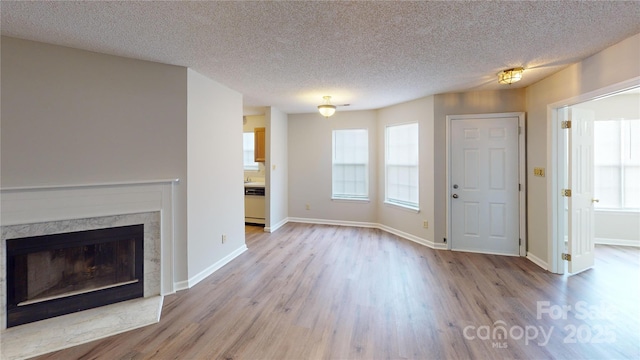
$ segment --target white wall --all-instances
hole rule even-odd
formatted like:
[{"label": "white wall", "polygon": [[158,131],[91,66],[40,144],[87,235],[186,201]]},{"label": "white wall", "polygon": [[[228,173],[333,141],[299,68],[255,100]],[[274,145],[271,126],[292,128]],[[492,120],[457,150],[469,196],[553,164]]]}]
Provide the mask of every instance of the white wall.
[{"label": "white wall", "polygon": [[594,111],[595,121],[606,120],[633,119],[640,119],[640,92],[633,93],[626,93],[585,102],[574,106],[575,108],[588,109]]},{"label": "white wall", "polygon": [[288,116],[276,108],[270,107],[265,115],[266,127],[266,161],[265,165],[266,171],[266,223],[265,230],[269,231],[283,225],[288,216],[289,181],[288,178],[289,171],[288,158]]},{"label": "white wall", "polygon": [[[603,241],[612,242],[622,240],[622,245],[628,240],[635,241],[640,247],[640,212],[600,210],[597,207],[594,213],[594,235],[597,242]],[[625,119],[640,119],[640,93],[636,92],[611,96],[575,105],[574,108],[588,109],[594,112],[596,121],[601,121]],[[600,148],[596,147],[594,151],[598,152]]]},{"label": "white wall", "polygon": [[[317,113],[289,115],[288,130],[288,151],[289,175],[288,179],[289,187],[288,211],[289,217],[298,218],[375,223],[377,219],[376,209],[378,197],[377,192],[377,163],[378,159],[377,150],[377,111],[342,111],[338,110],[335,115],[327,119]],[[356,128],[368,129],[369,135],[369,186],[370,202],[331,200],[332,190],[332,130],[337,129],[354,129]],[[311,207],[308,211],[305,207],[306,203]]]},{"label": "white wall", "polygon": [[187,273],[186,255],[187,177],[187,68],[101,54],[30,41],[2,37],[1,81],[1,139],[0,182],[3,187],[15,187],[80,184],[180,178],[182,182],[176,186],[175,253],[175,281],[186,279]]},{"label": "white wall", "polygon": [[[232,253],[245,246],[243,185],[240,180],[243,173],[242,144],[242,98],[241,94],[227,88],[189,68],[187,74],[188,79],[187,146],[188,160],[187,164],[188,180],[188,277],[190,281],[203,275],[207,275],[215,264]],[[222,235],[226,235],[226,242],[222,243]]]},{"label": "white wall", "polygon": [[611,242],[621,244],[635,244],[635,246],[640,246],[640,213],[635,212],[602,211],[596,212],[594,220],[595,224],[595,233],[596,243],[603,242]]},{"label": "white wall", "polygon": [[[392,106],[378,110],[377,153],[378,169],[377,173],[378,181],[377,191],[378,193],[377,222],[381,224],[430,242],[434,241],[434,159],[434,96],[424,98]],[[392,124],[412,123],[417,121],[419,128],[419,200],[420,212],[418,213],[392,205],[384,204],[385,194],[385,170],[384,166],[385,156],[385,127]],[[423,228],[423,221],[428,221],[430,228]]]},{"label": "white wall", "polygon": [[[555,74],[527,88],[526,99],[526,105],[528,116],[527,148],[528,160],[527,168],[528,196],[528,251],[540,259],[545,259],[550,263],[548,232],[550,225],[547,220],[547,213],[551,204],[547,204],[547,178],[533,176],[533,167],[548,168],[548,144],[550,140],[547,136],[547,106],[574,97],[640,76],[640,34],[637,34]],[[554,176],[549,172],[547,168],[547,176]]]}]

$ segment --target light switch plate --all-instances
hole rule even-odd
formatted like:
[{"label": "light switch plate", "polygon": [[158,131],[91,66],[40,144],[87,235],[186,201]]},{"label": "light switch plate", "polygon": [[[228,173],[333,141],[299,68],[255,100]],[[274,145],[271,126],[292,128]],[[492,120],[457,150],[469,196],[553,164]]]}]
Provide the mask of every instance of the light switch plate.
[{"label": "light switch plate", "polygon": [[537,167],[535,167],[533,173],[534,171],[534,176],[545,177],[545,168]]}]

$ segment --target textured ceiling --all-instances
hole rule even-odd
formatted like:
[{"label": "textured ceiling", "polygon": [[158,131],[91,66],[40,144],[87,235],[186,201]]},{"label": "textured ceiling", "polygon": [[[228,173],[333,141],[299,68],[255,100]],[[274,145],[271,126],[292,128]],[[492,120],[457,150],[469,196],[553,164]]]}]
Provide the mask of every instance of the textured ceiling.
[{"label": "textured ceiling", "polygon": [[351,103],[350,109],[375,109],[433,94],[456,91],[505,88],[497,83],[497,73],[502,69],[519,66],[525,67],[524,80],[514,86],[526,86],[624,39],[640,32],[640,2],[606,1],[582,2],[567,1],[551,2],[278,2],[107,2],[99,1],[59,2],[51,1],[19,2],[1,1],[1,30],[4,35],[111,54],[189,67],[243,94],[245,106],[274,106],[288,113],[314,112],[323,95],[332,95],[334,104]]}]

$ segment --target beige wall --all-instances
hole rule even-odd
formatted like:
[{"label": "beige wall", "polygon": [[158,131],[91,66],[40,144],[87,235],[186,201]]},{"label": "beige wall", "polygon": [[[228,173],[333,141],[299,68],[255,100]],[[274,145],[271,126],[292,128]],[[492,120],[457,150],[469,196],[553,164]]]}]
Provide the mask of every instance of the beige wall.
[{"label": "beige wall", "polygon": [[[526,106],[528,118],[527,137],[528,227],[528,251],[537,257],[545,260],[550,264],[549,244],[551,240],[548,235],[548,229],[552,225],[548,223],[547,214],[550,210],[547,198],[547,178],[533,177],[533,167],[550,167],[549,140],[547,136],[547,105],[557,103],[640,76],[640,34],[637,34],[555,74],[527,88],[526,97]],[[548,169],[547,176],[553,176]]]},{"label": "beige wall", "polygon": [[[527,223],[528,252],[541,259],[547,259],[547,198],[546,178],[533,177],[533,167],[547,167],[547,105],[635,77],[640,75],[640,35],[636,35],[527,88],[442,94],[424,98],[374,111],[339,112],[330,119],[324,119],[315,114],[298,114],[289,116],[289,216],[312,219],[379,223],[415,236],[441,243],[446,235],[446,115],[516,112],[526,112],[527,142]],[[384,149],[384,125],[401,122],[420,121],[420,144],[421,171],[420,175],[421,213],[416,214],[383,205],[384,191]],[[370,149],[377,149],[376,158],[370,161],[379,168],[371,176],[371,204],[331,202],[331,129],[347,127],[364,127],[370,130]],[[428,230],[421,227],[424,220],[432,224]],[[305,204],[310,204],[310,210],[305,210]],[[375,127],[377,134],[371,139]]]},{"label": "beige wall", "polygon": [[[377,153],[378,159],[378,206],[377,210],[378,216],[377,222],[384,225],[430,242],[434,241],[434,153],[434,96],[419,99],[385,108],[379,110],[378,119]],[[419,196],[420,212],[416,213],[393,205],[384,204],[385,196],[385,186],[384,182],[385,176],[385,127],[394,124],[417,122],[419,127]],[[423,228],[423,220],[431,224],[428,228]]]},{"label": "beige wall", "polygon": [[[375,150],[377,142],[376,111],[339,111],[328,120],[317,113],[305,114],[292,114],[288,116],[288,181],[289,187],[288,194],[288,217],[345,221],[368,222],[376,222],[377,180],[377,160],[378,156]],[[332,130],[337,129],[354,129],[357,128],[367,129],[369,133],[369,147],[370,151],[369,164],[369,186],[370,202],[363,202],[331,200],[332,190],[332,179],[331,175],[332,159]],[[309,210],[304,209],[306,204],[310,206]]]},{"label": "beige wall", "polygon": [[[187,118],[188,188],[188,211],[187,215],[188,233],[188,278],[191,285],[210,273],[213,266],[231,253],[245,247],[243,182],[240,180],[243,174],[242,143],[242,95],[190,69],[188,73],[188,114]],[[222,235],[226,235],[226,242],[222,243]]]},{"label": "beige wall", "polygon": [[[379,224],[410,235],[421,240],[433,241],[433,227],[423,228],[423,220],[433,224],[434,209],[433,204],[433,97],[428,97],[374,111],[339,111],[328,120],[316,113],[289,115],[289,216],[293,218],[317,219],[341,222],[357,222],[369,224]],[[384,136],[385,126],[400,123],[419,122],[420,154],[419,192],[420,200],[420,213],[384,203]],[[369,141],[369,201],[331,200],[332,133],[333,129],[357,129],[368,129]],[[310,204],[310,210],[305,209],[306,204]]]},{"label": "beige wall", "polygon": [[435,180],[435,209],[439,209],[435,213],[435,241],[441,244],[446,236],[446,208],[447,204],[446,193],[447,189],[446,178],[446,115],[480,114],[514,112],[525,112],[525,89],[508,89],[497,91],[480,91],[461,93],[452,93],[435,95],[434,106],[435,123],[434,128],[434,164],[433,171],[436,175]]}]

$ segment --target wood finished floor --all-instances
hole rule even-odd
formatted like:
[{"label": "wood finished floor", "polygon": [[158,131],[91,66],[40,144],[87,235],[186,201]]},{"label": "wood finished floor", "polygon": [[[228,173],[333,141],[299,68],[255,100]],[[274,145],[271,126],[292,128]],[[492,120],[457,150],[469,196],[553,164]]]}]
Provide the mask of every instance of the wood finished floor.
[{"label": "wood finished floor", "polygon": [[[483,359],[516,358],[525,359],[640,358],[640,249],[599,245],[596,267],[576,276],[552,275],[524,258],[508,257],[433,250],[379,230],[307,224],[288,224],[272,234],[262,233],[262,228],[247,227],[247,245],[249,250],[192,288],[166,297],[160,323],[140,329],[42,356],[37,359]],[[552,319],[546,313],[537,319],[538,301],[547,301],[550,306],[572,306],[565,319]],[[519,329],[534,335],[533,328],[551,335],[547,344],[542,333],[526,342]],[[586,320],[579,318],[586,313],[574,307],[581,301],[592,307]],[[499,339],[493,331],[501,325],[508,329],[507,338]]]}]

